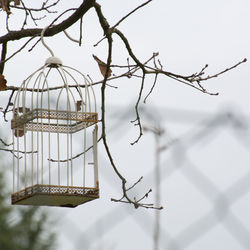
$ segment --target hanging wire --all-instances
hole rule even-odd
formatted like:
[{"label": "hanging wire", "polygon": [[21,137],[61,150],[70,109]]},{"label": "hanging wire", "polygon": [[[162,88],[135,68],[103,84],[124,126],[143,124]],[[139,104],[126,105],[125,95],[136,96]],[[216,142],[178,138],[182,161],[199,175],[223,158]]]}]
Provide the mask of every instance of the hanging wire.
[{"label": "hanging wire", "polygon": [[41,41],[44,46],[48,49],[52,56],[54,56],[54,53],[53,52],[46,43],[45,43],[43,38],[44,36],[45,31],[50,27],[48,26],[47,26],[42,30],[41,35]]},{"label": "hanging wire", "polygon": [[[48,49],[52,56],[54,56],[54,54],[52,50],[45,42],[43,38],[44,38],[44,34],[49,27],[50,26],[46,26],[42,31],[41,34],[41,41],[44,46]],[[67,38],[74,42],[79,43],[80,41],[73,38],[65,31],[67,30],[65,30],[63,31]]]}]

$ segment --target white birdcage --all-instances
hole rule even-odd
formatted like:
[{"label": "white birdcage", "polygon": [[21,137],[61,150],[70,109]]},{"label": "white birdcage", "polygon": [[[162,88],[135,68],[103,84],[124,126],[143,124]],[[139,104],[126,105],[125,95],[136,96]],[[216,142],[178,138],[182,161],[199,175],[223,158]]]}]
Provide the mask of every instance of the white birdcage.
[{"label": "white birdcage", "polygon": [[41,36],[43,44],[50,50],[52,57],[47,59],[45,65],[40,68],[29,76],[22,84],[17,92],[13,105],[13,118],[11,122],[11,126],[13,131],[13,193],[11,196],[12,204],[23,205],[40,205],[73,207],[99,197],[98,172],[97,147],[97,129],[98,115],[96,109],[96,100],[94,91],[92,85],[84,75],[79,71],[71,67],[63,65],[60,59],[54,56],[53,52],[46,45],[43,40],[44,29]]}]

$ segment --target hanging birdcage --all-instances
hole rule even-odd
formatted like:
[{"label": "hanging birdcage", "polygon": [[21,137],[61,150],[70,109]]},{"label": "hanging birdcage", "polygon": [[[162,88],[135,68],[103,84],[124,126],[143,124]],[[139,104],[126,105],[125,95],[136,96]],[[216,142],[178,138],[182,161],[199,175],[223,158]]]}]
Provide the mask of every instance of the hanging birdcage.
[{"label": "hanging birdcage", "polygon": [[[60,59],[54,56],[53,52],[44,44],[50,50],[52,57],[48,58],[44,66],[40,68],[28,77],[22,84],[17,92],[13,105],[13,118],[11,122],[11,126],[13,131],[13,193],[11,196],[12,204],[23,205],[40,205],[73,207],[99,197],[97,150],[97,127],[98,117],[96,109],[96,103],[95,94],[92,85],[84,75],[79,71],[71,67],[63,65]],[[41,36],[43,44],[43,37],[44,29]]]}]

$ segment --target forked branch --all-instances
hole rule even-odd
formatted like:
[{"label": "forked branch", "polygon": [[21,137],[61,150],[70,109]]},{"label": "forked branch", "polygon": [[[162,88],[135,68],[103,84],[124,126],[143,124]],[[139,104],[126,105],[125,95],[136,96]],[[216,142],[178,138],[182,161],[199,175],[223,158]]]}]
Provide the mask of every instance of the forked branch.
[{"label": "forked branch", "polygon": [[108,74],[110,67],[112,59],[112,47],[113,43],[112,34],[109,29],[109,25],[107,21],[104,17],[102,13],[101,8],[99,4],[95,4],[95,8],[99,18],[100,23],[102,27],[108,41],[108,56],[106,66],[106,73],[103,80],[101,90],[101,101],[102,119],[101,117],[102,125],[102,138],[103,142],[106,152],[114,171],[120,179],[122,183],[122,189],[123,193],[122,198],[118,200],[116,199],[110,199],[113,201],[126,203],[133,204],[135,208],[141,207],[148,208],[162,209],[162,207],[156,207],[152,204],[143,203],[142,201],[146,198],[148,197],[148,195],[151,191],[151,190],[141,197],[142,198],[136,199],[134,196],[134,199],[131,199],[128,194],[128,191],[140,182],[142,178],[139,179],[135,184],[128,188],[126,186],[127,181],[125,177],[120,173],[116,165],[115,164],[111,153],[107,142],[106,132],[105,115],[105,95],[106,83],[108,79]]}]

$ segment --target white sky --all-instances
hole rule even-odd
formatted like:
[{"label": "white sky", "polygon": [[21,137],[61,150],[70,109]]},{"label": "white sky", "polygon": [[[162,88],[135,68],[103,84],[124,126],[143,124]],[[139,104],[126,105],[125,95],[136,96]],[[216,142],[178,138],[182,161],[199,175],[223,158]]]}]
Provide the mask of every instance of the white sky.
[{"label": "white sky", "polygon": [[[190,148],[185,154],[197,168],[193,169],[187,162],[183,163],[186,167],[177,171],[170,156],[172,152],[181,152],[179,146],[163,153],[161,161],[168,178],[162,175],[162,203],[165,208],[161,213],[161,224],[163,231],[160,249],[179,249],[196,250],[221,249],[234,250],[248,249],[242,228],[237,228],[230,218],[214,227],[210,226],[217,220],[211,212],[213,205],[209,199],[216,199],[217,192],[210,189],[213,185],[223,192],[229,189],[234,182],[248,174],[250,158],[249,151],[227,126],[220,128],[221,133],[213,134],[204,139],[204,143],[189,144],[188,138],[200,131],[199,121],[212,119],[214,113],[225,110],[232,110],[237,115],[249,116],[249,105],[250,77],[248,62],[222,76],[204,83],[204,87],[211,92],[220,92],[219,96],[209,96],[165,77],[160,77],[157,85],[149,99],[147,105],[141,104],[155,115],[155,106],[160,108],[161,125],[166,129],[166,137],[162,138],[163,145],[167,137],[183,138],[183,146]],[[250,14],[250,2],[246,0],[212,0],[208,1],[188,0],[179,0],[173,1],[157,0],[135,13],[118,27],[128,38],[135,53],[143,62],[155,52],[159,52],[161,63],[167,71],[185,75],[199,71],[205,64],[209,64],[208,73],[212,74],[231,66],[245,58],[250,59],[250,36],[249,32]],[[153,248],[153,219],[154,211],[140,209],[135,210],[126,205],[109,202],[111,197],[119,198],[121,185],[111,168],[101,144],[99,148],[101,198],[74,209],[54,208],[47,209],[59,223],[55,227],[59,234],[58,250],[78,249],[90,250],[94,249],[109,250],[141,249],[148,250]],[[107,102],[108,128],[116,127],[109,134],[108,138],[115,161],[131,183],[142,175],[146,177],[154,169],[154,151],[152,135],[146,134],[139,144],[132,147],[128,144],[137,136],[137,130],[128,122],[135,117],[133,107],[137,98],[140,85],[140,80],[122,79],[112,82],[119,89],[107,89]],[[103,35],[93,10],[85,16],[83,24],[83,46],[79,47],[71,42],[62,34],[46,40],[57,56],[61,58],[65,65],[70,65],[90,75],[94,81],[102,78],[92,54],[96,54],[101,60],[106,60],[106,42],[102,42],[98,47],[92,47]],[[10,85],[19,84],[32,72],[44,63],[49,54],[40,44],[30,53],[22,52],[6,66],[5,75]],[[131,10],[143,2],[135,0],[121,1],[111,0],[109,1],[100,1],[104,14],[111,25],[115,23]],[[250,231],[249,209],[250,197],[249,193],[230,206],[230,212]],[[207,221],[202,225],[213,227],[196,240],[192,241],[192,229],[188,235],[184,229],[207,214]],[[127,53],[117,36],[114,40],[113,64],[126,64]],[[152,177],[142,183],[137,191],[143,193],[154,185]],[[113,117],[128,111],[129,115],[122,122]],[[77,37],[78,25],[67,30],[73,37]],[[150,89],[153,82],[150,78],[146,83],[144,98]],[[203,191],[192,183],[193,178],[203,183]],[[169,245],[176,236],[181,248]],[[209,183],[202,179],[201,173],[208,177]],[[145,122],[151,126],[150,121],[144,118]],[[236,241],[232,234],[239,235]],[[175,120],[174,115],[178,116],[179,121]],[[192,115],[189,122],[184,121]],[[214,134],[219,136],[211,140]],[[17,47],[9,47],[13,51]],[[204,193],[209,193],[207,197]]]}]

